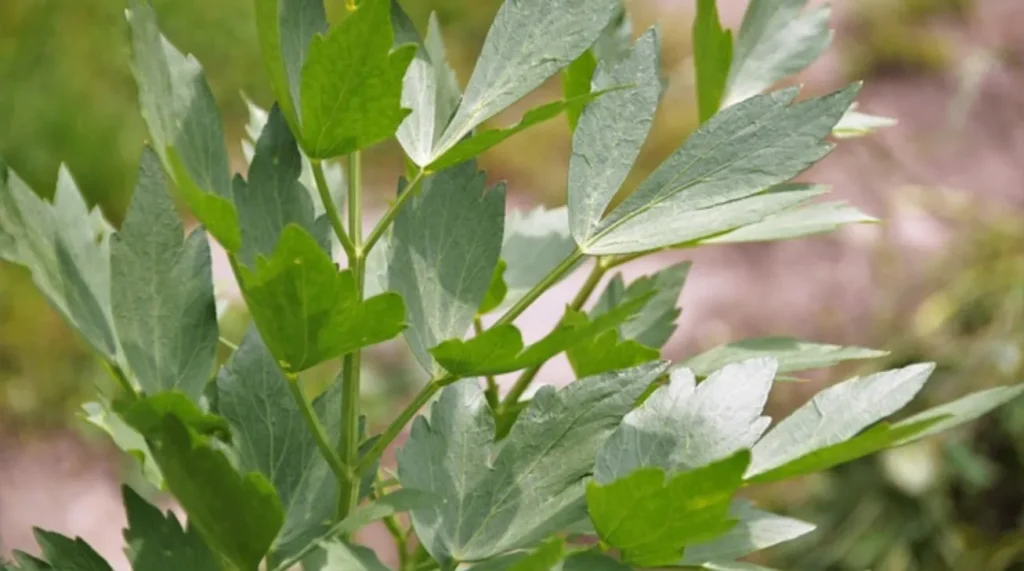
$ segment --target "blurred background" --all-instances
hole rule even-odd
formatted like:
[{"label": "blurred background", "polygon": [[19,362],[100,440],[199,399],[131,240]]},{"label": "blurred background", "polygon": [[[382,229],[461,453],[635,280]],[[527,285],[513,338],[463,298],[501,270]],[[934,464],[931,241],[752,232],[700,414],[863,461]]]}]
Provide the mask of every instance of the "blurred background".
[{"label": "blurred background", "polygon": [[[714,247],[635,262],[623,271],[633,277],[680,259],[694,260],[679,329],[667,348],[670,359],[748,336],[781,335],[891,350],[890,358],[830,371],[777,388],[769,410],[776,418],[802,403],[822,385],[851,375],[915,361],[936,361],[939,369],[915,406],[921,408],[985,387],[1024,380],[1024,3],[1019,0],[834,0],[836,41],[827,55],[799,78],[808,93],[823,93],[856,79],[866,79],[860,110],[897,118],[901,124],[866,139],[849,141],[802,178],[831,184],[838,195],[883,220],[883,224],[850,228],[836,234],[768,245]],[[754,497],[767,508],[817,522],[818,531],[757,561],[780,569],[858,571],[1024,570],[1024,401],[967,428],[796,483],[755,490]],[[145,134],[129,69],[123,0],[1,0],[0,5],[0,156],[41,194],[51,196],[59,163],[67,164],[86,196],[118,224],[127,204]],[[23,269],[0,264],[0,556],[13,548],[34,550],[30,527],[36,525],[83,537],[111,558],[120,552],[122,519],[117,483],[132,476],[130,465],[80,419],[80,406],[101,376],[97,363],[37,294]],[[250,0],[153,0],[166,36],[203,63],[225,120],[229,143],[240,170],[247,112],[243,93],[262,107],[272,103],[258,52]],[[689,50],[693,0],[628,0],[636,34],[654,23],[662,27],[667,90],[652,136],[630,180],[637,182],[680,144],[697,124]],[[563,205],[569,149],[568,125],[559,118],[507,141],[481,159],[492,179],[508,179],[515,208]],[[500,0],[403,0],[403,5],[419,25],[432,9],[438,12],[453,65],[464,84]],[[371,364],[366,398],[378,420],[391,414],[418,381],[414,366],[400,350],[383,350]],[[397,145],[385,144],[367,153],[367,179],[382,205],[402,165]],[[570,279],[525,316],[528,335],[543,335],[544,317],[575,291]],[[493,124],[511,124],[525,108],[559,96],[560,84],[553,80]],[[747,1],[718,0],[726,25],[737,28]],[[233,308],[225,319],[225,337],[239,338],[247,324],[244,312]],[[568,381],[556,362],[543,378],[551,382]],[[327,382],[333,371],[322,370],[313,382]]]}]

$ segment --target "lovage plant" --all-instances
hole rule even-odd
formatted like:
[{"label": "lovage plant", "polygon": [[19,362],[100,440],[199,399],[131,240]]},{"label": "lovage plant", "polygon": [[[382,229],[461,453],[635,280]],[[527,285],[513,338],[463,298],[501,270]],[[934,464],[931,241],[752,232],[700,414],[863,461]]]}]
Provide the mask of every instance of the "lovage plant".
[{"label": "lovage plant", "polygon": [[[25,267],[54,308],[91,344],[120,386],[118,394],[87,405],[89,417],[138,460],[148,480],[174,497],[187,515],[187,526],[125,487],[126,556],[135,570],[384,570],[376,554],[354,541],[362,527],[382,519],[395,539],[400,570],[614,570],[651,567],[751,569],[740,557],[807,533],[813,525],[761,511],[735,494],[747,486],[801,476],[963,423],[1020,394],[1018,386],[993,389],[897,422],[881,422],[912,400],[932,371],[925,363],[849,380],[828,389],[775,425],[761,413],[776,377],[880,353],[778,338],[741,341],[674,364],[658,358],[672,331],[688,266],[678,265],[630,283],[615,275],[593,303],[587,303],[610,271],[643,255],[668,249],[799,237],[871,219],[841,202],[812,202],[824,188],[787,182],[830,152],[829,138],[862,134],[886,121],[853,111],[858,84],[824,96],[798,98],[798,88],[767,91],[817,58],[830,42],[827,6],[805,11],[804,0],[753,0],[735,37],[720,25],[713,0],[700,0],[694,26],[696,83],[702,125],[649,177],[614,204],[648,134],[663,92],[657,28],[635,35],[618,0],[509,0],[500,8],[465,89],[447,66],[438,23],[432,18],[423,39],[395,1],[355,0],[332,28],[320,0],[255,0],[256,24],[276,102],[267,112],[254,108],[248,172],[232,176],[221,120],[200,65],[161,36],[151,7],[134,0],[127,12],[139,98],[152,141],[142,154],[136,190],[123,225],[116,231],[82,200],[70,176],[62,171],[53,202],[41,200],[9,169],[0,169],[0,255]],[[566,208],[506,215],[504,186],[488,187],[473,157],[532,125],[564,114],[573,130]],[[362,349],[402,336],[431,379],[382,433],[373,435],[362,418],[359,399]],[[409,160],[394,201],[373,229],[362,228],[360,150],[395,137]],[[208,235],[225,249],[254,324],[222,368],[215,365],[219,338]],[[550,287],[582,265],[591,273],[551,333],[527,345],[515,320]],[[38,530],[41,558],[17,552],[8,569],[108,570],[112,567],[83,541]],[[560,72],[566,98],[532,110],[514,127],[487,130],[481,125]],[[578,378],[560,390],[545,386],[526,399],[540,366],[565,353]],[[299,377],[314,365],[341,359],[338,379],[312,400]],[[397,473],[380,469],[381,455],[411,423],[410,436],[397,453]],[[186,236],[169,189],[172,185],[202,226]],[[503,395],[494,376],[520,371],[520,377]]]}]

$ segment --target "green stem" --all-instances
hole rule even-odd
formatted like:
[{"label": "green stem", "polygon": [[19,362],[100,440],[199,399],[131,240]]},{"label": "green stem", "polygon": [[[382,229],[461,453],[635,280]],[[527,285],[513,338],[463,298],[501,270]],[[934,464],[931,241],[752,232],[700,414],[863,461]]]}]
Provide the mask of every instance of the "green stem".
[{"label": "green stem", "polygon": [[577,248],[546,276],[513,305],[494,325],[495,327],[512,323],[518,317],[545,292],[569,272],[584,256],[583,252]]},{"label": "green stem", "polygon": [[[340,440],[338,446],[338,454],[347,469],[345,477],[340,479],[337,512],[337,521],[343,520],[358,505],[358,499],[361,470],[357,468],[359,461],[359,414],[361,359],[361,351],[357,350],[346,355],[343,360],[342,385],[343,398],[342,407],[342,427]],[[361,171],[361,154],[357,151],[348,156],[347,172],[348,178],[348,198],[349,236],[352,247],[352,253],[349,257],[349,267],[352,272],[356,282],[357,299],[361,299],[364,285],[363,267],[365,260],[362,248]]]},{"label": "green stem", "polygon": [[349,259],[355,257],[355,250],[354,245],[345,231],[337,205],[335,204],[325,177],[321,160],[316,159],[310,159],[312,169],[317,189],[333,230],[339,240]]},{"label": "green stem", "polygon": [[388,209],[371,231],[365,242],[364,250],[368,253],[385,233],[397,217],[404,205],[417,193],[426,173],[426,169],[420,169],[396,200]]},{"label": "green stem", "polygon": [[[492,411],[495,412],[498,410],[500,396],[498,386],[495,377],[492,375],[485,376],[487,387],[485,391],[485,397]],[[480,317],[476,316],[473,323],[474,331],[477,336],[481,335],[484,331],[482,321]]]},{"label": "green stem", "polygon": [[290,375],[287,382],[291,394],[303,417],[309,430],[312,435],[321,454],[327,462],[331,469],[339,480],[343,479],[346,474],[346,469],[330,444],[328,435],[319,417],[303,393],[297,376]]}]

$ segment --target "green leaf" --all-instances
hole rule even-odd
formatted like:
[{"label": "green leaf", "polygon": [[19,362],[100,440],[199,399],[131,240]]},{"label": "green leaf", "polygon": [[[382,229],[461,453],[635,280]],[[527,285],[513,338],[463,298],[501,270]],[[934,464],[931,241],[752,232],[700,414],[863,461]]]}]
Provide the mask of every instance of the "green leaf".
[{"label": "green leaf", "polygon": [[132,56],[131,66],[139,91],[139,104],[156,150],[192,212],[227,250],[235,251],[240,247],[241,239],[237,216],[232,200],[229,161],[221,119],[212,93],[198,61],[181,53],[160,34],[155,13],[146,0],[131,0],[127,15],[131,34]]},{"label": "green leaf", "polygon": [[505,210],[505,189],[503,185],[486,189],[486,174],[478,170],[475,160],[429,175],[423,182],[421,190],[399,214],[395,221],[389,249],[388,290],[400,293],[405,302],[409,327],[405,332],[405,337],[418,361],[429,373],[437,372],[437,367],[428,350],[445,340],[464,337],[488,291],[501,250]]},{"label": "green leaf", "polygon": [[828,27],[831,10],[829,5],[823,4],[803,13],[808,0],[751,0],[737,36],[725,100],[726,107],[754,96],[785,78],[803,70],[819,57],[830,44],[833,34]]},{"label": "green leaf", "polygon": [[585,516],[583,500],[584,479],[592,470],[597,448],[650,384],[664,371],[666,364],[658,362],[577,381],[558,391],[546,386],[540,389],[501,443],[495,444],[495,421],[476,379],[467,379],[447,387],[431,408],[429,418],[416,418],[409,441],[398,454],[399,478],[404,488],[424,490],[436,494],[445,502],[430,509],[419,509],[411,511],[416,533],[432,556],[444,565],[457,561],[481,560],[535,544]]},{"label": "green leaf", "polygon": [[862,377],[856,377],[828,388],[815,395],[812,400],[773,427],[753,448],[750,469],[746,476],[750,478],[769,471],[817,450],[846,441],[868,426],[903,408],[921,389],[934,369],[934,364],[919,364]]},{"label": "green leaf", "polygon": [[719,19],[716,0],[698,0],[693,28],[693,46],[699,117],[701,123],[707,121],[720,109],[729,75],[733,49],[732,35],[731,31],[723,28]]},{"label": "green leaf", "polygon": [[558,537],[547,541],[534,551],[527,553],[515,553],[488,560],[469,567],[466,571],[550,571],[557,568],[565,556],[565,542]]},{"label": "green leaf", "polygon": [[249,170],[247,183],[237,176],[234,181],[234,196],[241,227],[242,246],[238,256],[242,263],[252,266],[259,255],[268,256],[272,254],[285,227],[295,223],[317,238],[325,252],[330,252],[330,227],[326,216],[316,220],[313,200],[299,181],[302,170],[302,158],[292,134],[277,104],[270,111],[256,145]]},{"label": "green leaf", "polygon": [[728,365],[698,385],[692,374],[684,369],[673,371],[669,383],[659,388],[637,409],[629,413],[597,454],[594,476],[598,483],[605,484],[624,477],[638,469],[654,467],[670,472],[691,470],[725,458],[742,449],[750,448],[769,426],[770,419],[762,415],[777,367],[773,359],[761,358]]},{"label": "green leaf", "polygon": [[702,243],[729,243],[762,242],[793,239],[837,230],[842,225],[878,222],[876,218],[872,217],[843,201],[806,204],[768,216],[760,221],[702,241]]},{"label": "green leaf", "polygon": [[588,484],[586,492],[587,505],[591,518],[602,540],[622,552],[625,561],[637,566],[656,567],[677,563],[685,546],[708,541],[729,531],[736,522],[729,517],[730,501],[742,482],[742,475],[750,460],[750,452],[743,450],[728,458],[695,470],[675,474],[667,473],[659,468],[642,468],[625,477],[604,485],[594,482]]},{"label": "green leaf", "polygon": [[[592,50],[587,50],[567,67],[562,73],[563,97],[567,100],[590,94],[592,90],[592,80],[597,67],[598,61]],[[580,117],[583,111],[583,107],[577,107],[567,110],[567,116],[571,131],[575,132]]]},{"label": "green leaf", "polygon": [[592,320],[583,314],[569,308],[561,321],[551,333],[528,347],[524,346],[521,333],[514,325],[509,324],[492,327],[467,341],[452,339],[444,342],[429,351],[444,369],[460,377],[479,375],[497,375],[541,364],[556,355],[603,332],[616,327],[636,314],[644,305],[650,297],[641,297],[629,301]]},{"label": "green leaf", "polygon": [[932,419],[940,419],[939,421],[911,437],[899,440],[900,445],[933,435],[975,420],[992,410],[1018,398],[1024,390],[1024,385],[1013,385],[994,388],[973,393],[955,401],[927,410],[896,423],[895,428],[901,428],[915,425],[919,422]]},{"label": "green leaf", "polygon": [[[111,566],[90,546],[82,538],[71,539],[57,533],[34,528],[34,535],[44,558],[55,571],[113,571]],[[31,564],[35,564],[40,560],[34,560]]]},{"label": "green leaf", "polygon": [[414,43],[419,47],[404,77],[401,103],[403,107],[413,110],[398,128],[397,137],[408,157],[417,165],[425,165],[431,162],[433,148],[451,119],[459,104],[462,94],[454,73],[447,63],[443,39],[436,14],[431,13],[425,40],[421,40],[417,32],[397,1],[393,1],[391,10],[396,43]]},{"label": "green leaf", "polygon": [[567,208],[563,207],[552,209],[538,207],[529,211],[513,210],[507,215],[501,257],[506,263],[507,267],[504,277],[508,290],[503,302],[499,307],[505,310],[520,299],[572,253],[576,246],[569,232]]},{"label": "green leaf", "polygon": [[107,402],[99,402],[89,402],[82,405],[85,414],[81,417],[87,422],[106,432],[117,447],[124,452],[135,458],[140,464],[143,476],[157,489],[164,489],[164,478],[143,436],[117,416]]},{"label": "green leaf", "polygon": [[301,109],[301,74],[307,58],[309,48],[314,36],[328,32],[328,25],[322,0],[255,0],[254,8],[257,30],[264,61],[266,65],[275,97],[293,132],[301,133],[297,109]]},{"label": "green leaf", "polygon": [[774,571],[776,570],[750,563],[734,561],[718,561],[705,563],[701,567],[709,571]]},{"label": "green leaf", "polygon": [[231,436],[227,421],[223,418],[203,411],[184,394],[176,392],[163,392],[152,396],[136,400],[114,402],[114,408],[126,423],[141,434],[146,435],[160,430],[165,416],[174,416],[185,426],[199,434],[227,439]]},{"label": "green leaf", "polygon": [[318,550],[303,560],[303,570],[308,571],[389,571],[387,567],[382,564],[372,550],[366,547],[346,544],[340,541],[329,541],[321,544]]},{"label": "green leaf", "polygon": [[618,329],[624,339],[635,340],[645,346],[659,349],[665,345],[676,329],[676,320],[681,312],[677,304],[691,267],[691,262],[683,262],[664,269],[652,275],[639,278],[626,287],[620,273],[612,279],[590,313],[594,318],[621,304],[641,297],[650,296],[648,301],[640,312],[633,318],[621,325]]},{"label": "green leaf", "polygon": [[219,334],[212,278],[210,249],[205,233],[198,228],[186,238],[158,158],[148,147],[143,153],[136,187],[122,227],[111,239],[111,282],[112,310],[118,337],[132,376],[145,393],[154,394],[164,391],[180,391],[197,402],[214,369]]},{"label": "green leaf", "polygon": [[888,355],[888,352],[858,347],[848,347],[808,342],[786,337],[769,337],[748,339],[717,347],[685,360],[680,366],[690,369],[699,377],[703,377],[729,364],[758,357],[771,357],[778,361],[778,373],[791,373],[834,366],[844,361],[879,358]]},{"label": "green leaf", "polygon": [[896,126],[897,122],[895,119],[887,117],[870,115],[857,111],[857,105],[855,102],[835,127],[832,134],[836,138],[854,138],[868,135],[880,129]]},{"label": "green leaf", "polygon": [[504,260],[499,259],[492,275],[491,280],[486,293],[477,313],[482,316],[501,306],[508,293],[508,286],[504,278],[507,265]]},{"label": "green leaf", "polygon": [[358,8],[325,35],[314,35],[301,74],[301,114],[303,147],[310,158],[330,158],[368,147],[392,136],[409,113],[401,104],[403,77],[416,52],[415,46],[407,45],[392,49],[394,37],[390,17],[391,0],[362,0]]},{"label": "green leaf", "polygon": [[330,257],[310,234],[293,223],[284,229],[276,249],[270,258],[258,257],[254,267],[237,266],[242,292],[265,343],[282,368],[289,372],[299,372],[320,363],[357,349],[393,338],[403,330],[405,313],[401,297],[389,292],[360,302],[352,271],[339,271]]},{"label": "green leaf", "polygon": [[0,248],[0,258],[25,267],[31,272],[33,282],[52,306],[73,329],[77,330],[94,349],[108,361],[115,362],[119,350],[115,339],[111,311],[110,290],[109,236],[113,231],[98,209],[88,208],[69,173],[63,166],[59,171],[56,191],[52,203],[41,199],[12,171],[0,160],[0,237],[5,245]]},{"label": "green leaf", "polygon": [[22,552],[15,550],[12,554],[17,565],[17,567],[8,564],[3,566],[4,571],[51,571],[52,567],[45,562],[37,558]]},{"label": "green leaf", "polygon": [[631,571],[631,568],[606,555],[592,551],[577,552],[566,559],[557,571]]},{"label": "green leaf", "polygon": [[239,474],[225,455],[212,441],[189,428],[187,422],[172,413],[131,424],[145,436],[165,476],[169,488],[188,515],[189,525],[198,528],[209,546],[218,554],[242,569],[256,569],[285,521],[282,505],[269,481],[258,473]]},{"label": "green leaf", "polygon": [[820,193],[787,188],[785,193],[772,188],[792,178],[828,154],[834,145],[823,142],[858,92],[859,83],[837,92],[791,104],[798,90],[791,88],[752,98],[719,113],[700,128],[597,227],[581,248],[590,255],[642,252],[700,239],[755,222]]},{"label": "green leaf", "polygon": [[620,86],[630,86],[607,93],[586,107],[581,116],[573,138],[573,151],[569,166],[568,195],[569,222],[573,237],[581,245],[590,240],[604,213],[626,178],[638,156],[650,130],[662,90],[660,75],[660,40],[656,29],[652,28],[640,37],[623,59],[612,62],[600,62],[593,81],[595,89],[605,89]]},{"label": "green leaf", "polygon": [[692,545],[687,548],[679,565],[696,565],[713,561],[724,561],[741,558],[756,552],[803,536],[813,531],[816,526],[812,524],[757,509],[747,500],[734,500],[728,514],[739,523],[725,534],[710,541]]},{"label": "green leaf", "polygon": [[566,352],[567,357],[577,378],[594,375],[613,370],[625,368],[645,363],[659,358],[660,354],[658,350],[643,345],[634,340],[620,340],[618,331],[611,329],[571,347]]},{"label": "green leaf", "polygon": [[433,150],[430,164],[454,147],[483,122],[493,117],[538,87],[547,79],[576,59],[594,43],[619,8],[619,0],[521,0],[513,2],[504,2],[495,17],[457,111]]},{"label": "green leaf", "polygon": [[186,569],[190,571],[220,571],[221,567],[214,555],[192,527],[185,530],[171,511],[164,515],[157,507],[150,504],[128,486],[122,486],[122,493],[129,527],[123,531],[126,544],[126,554],[133,569],[140,571],[177,571]]},{"label": "green leaf", "polygon": [[432,493],[411,489],[400,489],[355,509],[343,521],[332,527],[330,535],[338,535],[353,534],[371,523],[399,513],[409,511],[413,509],[425,509],[435,507],[439,502],[439,498]]},{"label": "green leaf", "polygon": [[[231,423],[238,453],[238,462],[241,470],[262,473],[273,485],[284,508],[285,523],[272,548],[274,558],[289,558],[323,534],[336,509],[337,484],[335,476],[321,454],[288,387],[289,382],[265,346],[255,328],[251,328],[217,378],[220,412]],[[322,422],[330,442],[337,442],[341,432],[341,383],[335,383],[311,405]]]}]

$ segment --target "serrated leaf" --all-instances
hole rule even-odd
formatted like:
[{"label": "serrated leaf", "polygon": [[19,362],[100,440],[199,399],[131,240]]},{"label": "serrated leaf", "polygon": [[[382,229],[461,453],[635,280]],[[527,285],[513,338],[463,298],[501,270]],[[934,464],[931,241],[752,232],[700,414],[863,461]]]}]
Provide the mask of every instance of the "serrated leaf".
[{"label": "serrated leaf", "polygon": [[639,278],[626,287],[621,274],[617,274],[608,284],[590,312],[591,316],[598,316],[627,301],[650,295],[649,300],[637,315],[617,328],[624,339],[635,340],[645,346],[659,349],[666,344],[676,329],[676,320],[681,312],[677,304],[691,268],[691,262],[682,262],[666,268],[652,275]]},{"label": "serrated leaf", "polygon": [[770,418],[761,415],[777,368],[773,359],[761,358],[728,365],[698,385],[692,373],[684,369],[673,371],[669,383],[659,388],[637,409],[628,414],[598,452],[594,472],[595,480],[601,484],[613,482],[641,468],[655,467],[670,472],[690,470],[718,461],[754,444],[769,426]]},{"label": "serrated leaf", "polygon": [[[288,558],[322,535],[336,508],[337,486],[335,476],[321,454],[286,383],[298,381],[286,379],[255,329],[251,328],[218,376],[219,411],[233,427],[240,470],[262,473],[273,485],[284,508],[285,522],[273,545],[273,558]],[[331,442],[338,442],[341,431],[341,383],[334,383],[327,392],[312,403],[312,407],[322,423]]]},{"label": "serrated leaf", "polygon": [[[597,67],[598,61],[592,50],[587,50],[567,67],[562,73],[563,98],[567,100],[589,94],[592,90],[592,80]],[[566,110],[566,114],[568,119],[571,133],[575,131],[584,108],[582,106]]]},{"label": "serrated leaf", "polygon": [[622,59],[614,62],[600,62],[593,80],[595,89],[605,89],[620,86],[630,86],[606,94],[589,104],[583,112],[573,138],[573,151],[569,166],[568,195],[569,222],[572,234],[577,243],[584,244],[589,240],[607,208],[629,173],[649,133],[662,91],[660,75],[660,40],[656,29],[652,28],[642,35]]},{"label": "serrated leaf", "polygon": [[399,478],[404,488],[424,490],[438,495],[444,503],[436,507],[411,511],[416,534],[433,557],[444,565],[453,561],[480,560],[532,545],[584,517],[583,478],[592,471],[594,456],[602,441],[667,365],[658,362],[577,381],[558,391],[544,386],[520,415],[506,439],[495,445],[495,421],[476,379],[467,379],[447,387],[430,409],[429,418],[416,418],[407,445],[398,453]]},{"label": "serrated leaf", "polygon": [[289,372],[298,372],[335,357],[397,336],[404,327],[405,310],[401,297],[393,293],[385,293],[363,301],[359,300],[354,277],[349,270],[339,272],[331,258],[311,235],[296,225],[290,224],[284,230],[271,258],[258,257],[254,267],[237,266],[240,286],[254,320],[267,346],[282,368]]},{"label": "serrated leaf", "polygon": [[807,0],[752,0],[748,7],[736,39],[732,64],[729,76],[725,105],[729,106],[754,96],[785,78],[803,70],[819,57],[830,44],[833,35],[828,26],[832,8],[826,4],[817,6],[806,12]]},{"label": "serrated leaf", "polygon": [[229,460],[209,439],[198,434],[174,414],[165,414],[155,419],[149,417],[145,423],[135,422],[132,426],[144,434],[164,474],[169,488],[188,515],[189,524],[196,527],[212,550],[242,569],[256,569],[285,521],[282,506],[271,484],[262,475],[255,473],[239,474]]},{"label": "serrated leaf", "polygon": [[643,345],[634,340],[628,339],[620,339],[618,330],[612,329],[599,334],[591,339],[586,340],[571,347],[565,352],[574,372],[577,377],[584,377],[602,373],[608,371],[630,367],[658,359],[661,353],[657,350]]},{"label": "serrated leaf", "polygon": [[9,564],[3,566],[4,571],[51,571],[52,567],[44,561],[20,551],[14,550],[13,555],[16,567]]},{"label": "serrated leaf", "polygon": [[405,332],[405,337],[418,361],[431,374],[438,368],[428,350],[445,340],[464,337],[488,291],[501,250],[505,210],[505,189],[503,185],[486,189],[486,174],[478,170],[474,160],[427,176],[420,191],[401,211],[395,221],[389,249],[388,289],[400,294],[405,302],[409,327]]},{"label": "serrated leaf", "polygon": [[787,337],[768,337],[743,340],[717,347],[683,361],[679,366],[691,369],[698,377],[703,377],[731,363],[759,357],[771,357],[778,362],[778,373],[791,373],[834,366],[845,361],[879,358],[888,355],[889,352],[851,346],[842,346],[809,342]]},{"label": "serrated leaf", "polygon": [[302,158],[294,138],[276,103],[270,111],[256,145],[246,181],[237,176],[234,180],[234,196],[241,228],[242,245],[237,257],[245,264],[252,266],[259,255],[268,256],[272,254],[285,227],[294,223],[314,236],[326,252],[330,252],[330,227],[326,216],[317,220],[312,200],[299,180],[302,169]]},{"label": "serrated leaf", "polygon": [[639,566],[652,567],[671,565],[678,561],[685,546],[707,541],[727,532],[736,522],[729,517],[730,501],[742,482],[742,475],[750,460],[750,451],[743,450],[724,460],[690,471],[676,474],[668,473],[659,468],[642,468],[627,476],[604,485],[594,482],[588,484],[586,494],[588,511],[602,540],[621,551],[626,562]]},{"label": "serrated leaf", "polygon": [[934,369],[933,364],[919,364],[862,377],[855,377],[821,391],[810,401],[773,427],[752,449],[752,460],[746,477],[751,478],[788,463],[817,450],[843,442],[858,434],[861,430],[903,408],[921,389]]},{"label": "serrated leaf", "polygon": [[631,300],[594,319],[568,308],[564,317],[552,332],[528,347],[524,345],[519,329],[510,324],[495,326],[468,340],[450,339],[431,349],[430,353],[445,370],[460,377],[480,375],[497,375],[541,364],[556,355],[603,332],[616,327],[634,315],[649,300],[649,296]]},{"label": "serrated leaf", "polygon": [[397,137],[408,157],[419,166],[430,163],[432,150],[458,107],[462,94],[453,70],[448,66],[441,29],[435,13],[431,13],[425,39],[421,40],[413,25],[397,1],[392,0],[391,16],[395,34],[395,43],[415,43],[418,47],[417,52],[407,70],[403,81],[402,106],[412,111],[398,128]]},{"label": "serrated leaf", "polygon": [[143,476],[157,489],[163,489],[164,485],[163,476],[143,436],[117,416],[107,402],[90,402],[83,404],[84,420],[107,433],[113,442],[119,449],[133,457],[139,462]]},{"label": "serrated leaf", "polygon": [[309,48],[314,36],[328,32],[328,25],[322,0],[255,0],[254,7],[257,30],[264,62],[267,68],[274,94],[285,118],[295,133],[302,133],[297,111],[301,108],[301,74],[308,55]]},{"label": "serrated leaf", "polygon": [[754,222],[806,200],[815,193],[771,188],[792,178],[828,154],[833,146],[823,141],[859,92],[859,83],[849,87],[826,96],[792,103],[798,89],[791,88],[752,98],[718,113],[698,130],[599,225],[581,248],[590,255],[642,252],[708,237]]},{"label": "serrated leaf", "polygon": [[895,126],[898,120],[888,117],[870,115],[857,111],[857,104],[854,103],[833,130],[832,136],[839,138],[853,138],[865,136],[881,129]]},{"label": "serrated leaf", "polygon": [[757,509],[751,502],[744,500],[734,500],[730,508],[729,516],[737,521],[736,525],[724,535],[710,541],[692,545],[687,548],[679,565],[697,565],[708,562],[737,559],[776,545],[796,539],[813,531],[816,526],[812,524]]},{"label": "serrated leaf", "polygon": [[606,555],[592,551],[576,552],[566,559],[556,571],[631,571],[631,568]]},{"label": "serrated leaf", "polygon": [[403,77],[416,52],[415,46],[405,45],[393,49],[394,38],[390,14],[391,0],[364,0],[340,24],[324,35],[314,35],[301,74],[301,114],[303,147],[310,158],[330,158],[350,153],[377,143],[392,136],[409,113],[401,104]]},{"label": "serrated leaf", "polygon": [[122,490],[128,525],[124,532],[126,544],[126,554],[133,569],[139,571],[177,571],[185,569],[192,571],[220,571],[222,567],[194,528],[184,529],[172,512],[163,513],[156,507],[149,503],[128,486],[122,486]]},{"label": "serrated leaf", "polygon": [[566,207],[551,209],[538,207],[529,211],[512,210],[506,217],[504,238],[501,255],[507,266],[504,277],[508,290],[504,300],[498,308],[507,308],[520,299],[572,253],[575,244],[570,234],[568,223],[568,212]]},{"label": "serrated leaf", "polygon": [[340,541],[329,541],[321,544],[317,551],[307,557],[303,561],[303,570],[308,571],[390,571],[379,560],[374,551],[366,547],[355,545],[349,545]]},{"label": "serrated leaf", "polygon": [[900,445],[933,435],[977,419],[990,411],[1019,397],[1024,391],[1024,385],[1013,385],[994,388],[973,393],[959,399],[914,415],[897,423],[894,428],[901,428],[914,425],[919,422],[932,419],[941,418],[939,421],[911,437],[899,440]]},{"label": "serrated leaf", "polygon": [[110,299],[109,236],[113,231],[98,209],[88,208],[69,173],[63,166],[59,171],[56,191],[52,203],[41,199],[12,171],[0,160],[0,236],[5,237],[6,246],[0,249],[1,258],[29,269],[34,283],[55,310],[101,355],[110,362],[115,361],[119,352],[114,333]]},{"label": "serrated leaf", "polygon": [[159,158],[148,148],[143,152],[136,187],[122,227],[111,239],[111,281],[112,311],[119,341],[132,376],[144,393],[155,394],[164,391],[180,391],[197,402],[214,369],[219,334],[212,278],[212,265],[208,241],[202,229],[194,230],[187,238],[165,181]]},{"label": "serrated leaf", "polygon": [[522,0],[511,2],[504,2],[495,17],[457,111],[433,150],[431,162],[445,154],[481,124],[540,86],[543,82],[577,58],[594,43],[616,12],[619,0]]},{"label": "serrated leaf", "polygon": [[519,553],[509,554],[482,562],[469,567],[466,571],[550,571],[558,567],[565,554],[565,543],[561,538],[555,538],[547,541],[534,551],[526,553]]},{"label": "serrated leaf", "polygon": [[[82,538],[71,539],[57,533],[34,528],[34,535],[44,558],[55,571],[113,571],[111,566],[89,545]],[[33,558],[24,558],[36,565],[39,560]]]},{"label": "serrated leaf", "polygon": [[707,121],[720,109],[726,86],[732,61],[733,44],[731,31],[722,27],[717,10],[717,0],[698,0],[693,28],[693,46],[699,117],[701,123]]},{"label": "serrated leaf", "polygon": [[221,119],[212,93],[198,61],[190,55],[184,55],[162,36],[157,25],[155,12],[146,0],[132,0],[127,14],[131,36],[132,55],[131,66],[139,91],[139,104],[155,149],[192,212],[228,251],[239,249],[241,239],[237,216],[232,200],[229,161]]},{"label": "serrated leaf", "polygon": [[729,243],[762,242],[793,239],[837,230],[842,225],[877,222],[877,219],[842,201],[833,201],[802,205],[769,216],[760,221],[702,241],[702,243]]}]

